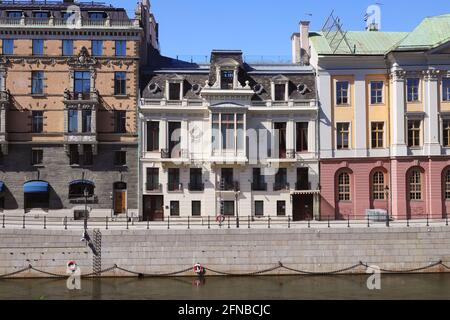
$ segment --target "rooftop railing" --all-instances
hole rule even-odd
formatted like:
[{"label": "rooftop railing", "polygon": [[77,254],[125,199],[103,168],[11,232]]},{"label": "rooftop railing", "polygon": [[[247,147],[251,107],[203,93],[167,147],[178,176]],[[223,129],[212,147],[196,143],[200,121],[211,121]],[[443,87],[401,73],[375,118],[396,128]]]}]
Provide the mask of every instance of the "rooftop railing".
[{"label": "rooftop railing", "polygon": [[[243,59],[244,63],[253,64],[260,64],[265,65],[263,64],[271,65],[269,64],[282,65],[289,65],[293,64],[291,56],[283,55],[243,55]],[[176,55],[174,59],[186,62],[198,64],[209,64],[211,56],[209,55]]]},{"label": "rooftop railing", "polygon": [[46,27],[64,27],[71,28],[75,29],[84,27],[87,28],[120,28],[139,27],[139,20],[129,19],[99,19],[91,19],[81,18],[79,21],[71,19],[55,18],[44,18],[24,17],[20,18],[0,17],[0,26],[23,26]]}]

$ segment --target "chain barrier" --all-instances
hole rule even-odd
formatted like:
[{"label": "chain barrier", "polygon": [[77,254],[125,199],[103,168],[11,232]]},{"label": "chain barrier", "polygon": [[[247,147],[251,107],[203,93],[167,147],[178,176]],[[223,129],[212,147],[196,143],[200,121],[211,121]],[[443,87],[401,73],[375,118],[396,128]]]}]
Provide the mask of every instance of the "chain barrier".
[{"label": "chain barrier", "polygon": [[[371,266],[361,261],[359,263],[349,267],[332,271],[324,272],[316,272],[301,270],[289,267],[279,262],[277,266],[258,271],[246,273],[235,273],[220,271],[206,267],[203,268],[206,270],[219,275],[234,277],[255,276],[271,272],[280,269],[284,269],[293,272],[305,275],[331,275],[338,274],[361,267],[370,268]],[[192,270],[192,267],[187,268],[179,271],[167,273],[155,274],[151,274],[138,272],[115,265],[114,266],[92,273],[81,275],[82,278],[98,277],[103,274],[117,269],[124,272],[138,276],[139,278],[152,277],[169,277],[185,273]],[[0,275],[0,280],[3,279],[10,278],[15,275],[31,270],[33,270],[39,273],[55,278],[68,278],[70,275],[63,275],[42,270],[29,265],[29,266],[20,270],[2,275]],[[384,273],[413,273],[432,268],[437,266],[441,266],[450,271],[450,267],[445,264],[441,261],[439,261],[423,267],[404,270],[394,270],[379,268]]]}]

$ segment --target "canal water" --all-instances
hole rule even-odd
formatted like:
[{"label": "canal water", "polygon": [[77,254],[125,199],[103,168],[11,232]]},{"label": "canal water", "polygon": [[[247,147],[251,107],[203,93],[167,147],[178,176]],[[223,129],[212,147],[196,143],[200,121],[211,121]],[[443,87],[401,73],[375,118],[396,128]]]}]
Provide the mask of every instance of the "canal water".
[{"label": "canal water", "polygon": [[82,279],[80,291],[71,291],[67,289],[65,280],[49,279],[12,279],[0,280],[0,300],[16,299],[37,300],[66,300],[117,299],[138,300],[142,299],[209,300],[225,299],[236,300],[273,300],[284,299],[288,300],[309,299],[349,299],[353,300],[364,299],[441,299],[450,300],[450,274],[410,274],[406,275],[381,275],[381,290],[368,290],[367,285],[368,275],[298,276],[238,277],[234,278],[222,277],[209,277],[201,281],[195,278],[148,278],[144,279],[128,278]]}]

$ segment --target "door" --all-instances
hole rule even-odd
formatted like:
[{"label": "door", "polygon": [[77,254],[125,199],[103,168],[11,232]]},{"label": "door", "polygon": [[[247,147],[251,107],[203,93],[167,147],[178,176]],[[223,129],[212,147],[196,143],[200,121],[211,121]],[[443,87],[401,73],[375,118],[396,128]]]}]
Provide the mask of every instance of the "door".
[{"label": "door", "polygon": [[114,213],[117,215],[126,213],[126,191],[125,191],[119,190],[121,191],[115,191],[114,200]]},{"label": "door", "polygon": [[163,221],[164,219],[163,196],[144,196],[143,201],[143,220],[146,221]]},{"label": "door", "polygon": [[312,220],[313,218],[313,195],[294,195],[293,198],[293,220],[295,221],[299,221]]}]

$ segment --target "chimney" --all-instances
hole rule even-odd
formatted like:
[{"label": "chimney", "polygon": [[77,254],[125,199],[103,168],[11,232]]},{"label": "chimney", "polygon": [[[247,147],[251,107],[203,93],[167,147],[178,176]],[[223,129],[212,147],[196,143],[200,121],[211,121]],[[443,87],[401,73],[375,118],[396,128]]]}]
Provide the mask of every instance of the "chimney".
[{"label": "chimney", "polygon": [[300,34],[298,33],[293,33],[292,37],[291,35],[292,51],[292,63],[296,64],[300,63]]},{"label": "chimney", "polygon": [[300,24],[300,63],[307,65],[309,65],[310,55],[309,29],[310,23],[309,21],[301,21]]}]

